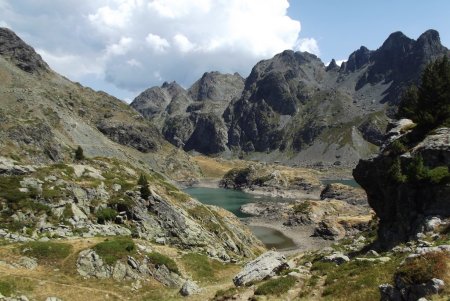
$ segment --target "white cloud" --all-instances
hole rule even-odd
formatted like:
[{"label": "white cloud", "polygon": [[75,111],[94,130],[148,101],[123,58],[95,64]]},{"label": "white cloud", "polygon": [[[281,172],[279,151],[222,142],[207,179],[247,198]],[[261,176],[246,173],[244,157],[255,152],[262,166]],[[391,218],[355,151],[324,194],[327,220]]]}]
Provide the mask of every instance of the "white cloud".
[{"label": "white cloud", "polygon": [[345,59],[341,60],[336,60],[336,64],[339,66],[343,65],[341,64],[348,61]]},{"label": "white cloud", "polygon": [[164,81],[175,80],[184,86],[189,86],[206,71],[237,72],[247,76],[254,64],[260,60],[269,58],[286,49],[301,50],[319,54],[319,47],[314,39],[298,39],[301,28],[300,22],[287,16],[288,0],[108,0],[89,1],[69,0],[62,1],[46,0],[34,1],[0,0],[0,4],[7,3],[7,9],[0,11],[0,19],[7,23],[30,44],[39,49],[52,68],[78,80],[87,74],[95,74],[103,76],[105,81],[121,89],[137,92],[154,85],[159,85]]},{"label": "white cloud", "polygon": [[319,47],[317,41],[313,38],[302,38],[304,39],[300,39],[297,41],[297,45],[295,46],[295,50],[298,50],[303,52],[305,51],[314,54],[318,56],[320,55],[320,52]]},{"label": "white cloud", "polygon": [[133,58],[129,60],[128,59],[127,64],[130,66],[134,67],[141,68],[142,66],[141,62],[140,62],[137,60]]},{"label": "white cloud", "polygon": [[82,56],[78,56],[70,54],[58,53],[51,53],[45,50],[41,49],[36,49],[36,50],[50,66],[63,75],[76,80],[80,80],[83,76],[88,75],[101,75],[103,72],[103,67],[101,62],[97,62],[93,64],[92,62],[87,62]]},{"label": "white cloud", "polygon": [[170,46],[169,42],[165,39],[160,37],[160,36],[150,33],[149,33],[145,39],[147,43],[151,48],[157,52],[164,52],[166,49],[167,48],[171,47]]},{"label": "white cloud", "polygon": [[9,27],[7,23],[5,21],[1,20],[0,21],[0,27]]},{"label": "white cloud", "polygon": [[182,34],[176,34],[173,39],[175,44],[180,51],[184,53],[189,52],[195,49],[196,47],[196,45],[191,42],[190,42],[188,38]]}]

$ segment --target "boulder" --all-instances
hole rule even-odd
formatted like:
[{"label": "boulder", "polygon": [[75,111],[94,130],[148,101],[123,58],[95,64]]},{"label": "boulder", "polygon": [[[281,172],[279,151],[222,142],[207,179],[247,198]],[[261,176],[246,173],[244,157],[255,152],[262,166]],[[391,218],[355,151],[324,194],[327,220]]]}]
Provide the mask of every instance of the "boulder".
[{"label": "boulder", "polygon": [[349,257],[340,252],[334,252],[333,254],[326,256],[322,259],[322,260],[326,262],[331,262],[335,263],[339,265],[350,261]]},{"label": "boulder", "polygon": [[261,255],[254,260],[247,263],[244,267],[233,279],[234,284],[237,286],[242,286],[247,285],[253,282],[260,281],[272,277],[276,275],[282,271],[289,268],[286,258],[281,253],[274,251],[270,251]]},{"label": "boulder", "polygon": [[80,252],[79,256],[77,260],[77,270],[80,275],[87,278],[93,277],[101,279],[105,279],[111,277],[111,270],[109,266],[105,264],[99,255],[95,251],[91,249],[87,249]]},{"label": "boulder", "polygon": [[323,222],[322,220],[314,230],[314,232],[313,236],[321,237],[327,240],[336,240],[343,237],[345,235],[345,231],[343,227],[339,224],[336,222],[328,220],[324,220]]},{"label": "boulder", "polygon": [[200,292],[201,290],[198,285],[194,282],[190,280],[188,280],[184,282],[180,291],[180,294],[184,296],[189,296]]}]

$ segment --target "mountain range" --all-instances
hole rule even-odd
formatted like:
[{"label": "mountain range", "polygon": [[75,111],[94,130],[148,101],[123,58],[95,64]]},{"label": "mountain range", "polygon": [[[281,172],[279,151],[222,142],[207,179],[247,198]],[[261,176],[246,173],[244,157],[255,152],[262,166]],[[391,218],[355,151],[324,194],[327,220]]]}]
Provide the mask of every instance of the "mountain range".
[{"label": "mountain range", "polygon": [[377,152],[389,120],[395,113],[403,92],[411,85],[417,83],[424,67],[437,58],[450,53],[441,43],[438,31],[428,29],[416,41],[399,32],[392,33],[378,50],[370,50],[363,46],[352,53],[342,65],[338,66],[334,59],[327,66],[315,55],[305,52],[284,51],[270,59],[261,61],[254,66],[249,76],[245,79],[238,74],[221,74],[217,72],[207,72],[187,90],[175,82],[165,83],[160,87],[153,87],[146,90],[133,100],[131,106],[157,127],[164,138],[174,145],[187,151],[194,151],[209,155],[213,154],[225,157],[236,156],[243,158],[303,165],[316,164],[354,165],[361,158]]}]

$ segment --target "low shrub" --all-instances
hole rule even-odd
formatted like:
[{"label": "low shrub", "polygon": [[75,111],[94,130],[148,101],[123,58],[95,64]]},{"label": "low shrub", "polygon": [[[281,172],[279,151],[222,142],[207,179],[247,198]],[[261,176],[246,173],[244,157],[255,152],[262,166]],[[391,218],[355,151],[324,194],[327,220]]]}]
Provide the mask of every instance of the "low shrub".
[{"label": "low shrub", "polygon": [[285,276],[287,277],[283,277],[276,279],[272,279],[266,282],[261,285],[255,290],[255,294],[258,295],[280,295],[285,293],[294,286],[296,282],[296,278],[292,276]]},{"label": "low shrub", "polygon": [[436,252],[432,253],[427,253],[422,256],[411,259],[406,261],[398,270],[394,275],[394,279],[398,279],[407,284],[418,284],[425,283],[429,281],[434,278],[442,278],[446,275],[448,270],[448,266],[449,256],[442,252]]},{"label": "low shrub", "polygon": [[152,253],[147,254],[147,256],[151,263],[152,263],[157,266],[164,265],[166,266],[168,270],[177,274],[180,274],[178,267],[175,261],[167,256],[157,252],[150,252]]},{"label": "low shrub", "polygon": [[106,263],[110,265],[114,264],[117,260],[125,258],[129,255],[135,254],[136,250],[135,245],[132,239],[128,238],[116,238],[111,240],[108,239],[94,246],[93,250],[94,249],[97,253]]},{"label": "low shrub", "polygon": [[7,281],[0,281],[0,294],[4,296],[9,297],[11,296],[15,289],[12,283]]},{"label": "low shrub", "polygon": [[450,183],[450,177],[449,168],[446,166],[440,166],[435,168],[428,171],[428,179],[429,179],[431,183],[436,184]]},{"label": "low shrub", "polygon": [[96,214],[97,220],[98,223],[103,224],[108,221],[113,221],[118,214],[118,212],[117,211],[111,208],[107,207],[108,208],[103,208],[98,210]]},{"label": "low shrub", "polygon": [[304,201],[304,202],[296,204],[293,207],[294,212],[297,214],[307,214],[311,212],[311,203],[307,201]]}]

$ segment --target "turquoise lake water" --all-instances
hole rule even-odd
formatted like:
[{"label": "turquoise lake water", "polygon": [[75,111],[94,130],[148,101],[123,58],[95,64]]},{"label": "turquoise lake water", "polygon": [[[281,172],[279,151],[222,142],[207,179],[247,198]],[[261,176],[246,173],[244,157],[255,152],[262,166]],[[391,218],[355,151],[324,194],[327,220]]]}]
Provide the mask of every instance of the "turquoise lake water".
[{"label": "turquoise lake water", "polygon": [[334,183],[338,183],[346,185],[353,187],[360,188],[361,186],[353,179],[348,179],[334,180],[330,180],[326,179],[328,180],[321,180],[321,182],[325,185]]},{"label": "turquoise lake water", "polygon": [[[223,208],[233,213],[240,218],[250,217],[239,210],[242,205],[257,201],[268,201],[271,199],[266,199],[256,198],[255,196],[240,191],[218,188],[205,188],[198,187],[194,188],[188,188],[183,190],[204,204],[213,205]],[[281,232],[270,228],[258,226],[251,226],[249,227],[255,235],[257,237],[265,244],[267,248],[284,249],[289,249],[295,247],[295,243]]]}]

